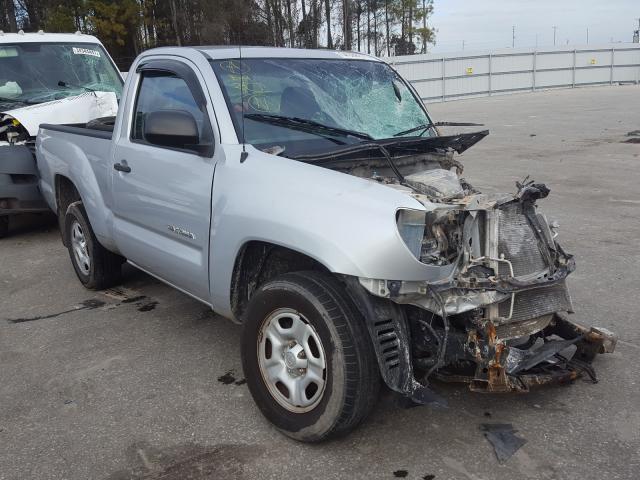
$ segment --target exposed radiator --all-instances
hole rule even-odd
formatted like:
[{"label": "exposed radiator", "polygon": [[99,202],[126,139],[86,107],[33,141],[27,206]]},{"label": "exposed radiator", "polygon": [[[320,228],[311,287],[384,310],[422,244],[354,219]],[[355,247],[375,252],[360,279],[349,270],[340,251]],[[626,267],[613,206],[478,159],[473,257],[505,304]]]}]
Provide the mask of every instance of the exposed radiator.
[{"label": "exposed radiator", "polygon": [[[547,267],[539,249],[537,237],[523,212],[521,203],[511,203],[502,207],[497,211],[498,233],[498,254],[504,254],[505,259],[512,263],[515,278],[517,277],[542,271]],[[501,261],[499,268],[500,275],[509,275],[509,266]]]},{"label": "exposed radiator", "polygon": [[[548,267],[540,251],[538,238],[523,211],[521,203],[514,202],[501,206],[495,213],[494,235],[496,239],[493,256],[498,257],[502,256],[512,264],[514,277],[520,277],[545,271]],[[491,317],[499,323],[512,323],[533,319],[556,312],[568,311],[572,309],[570,297],[566,285],[562,283],[547,287],[533,289],[520,292],[515,294],[513,300],[513,311],[510,318],[512,298],[505,300],[492,310]],[[509,265],[505,262],[498,262],[497,266],[501,276],[508,276],[510,272]]]},{"label": "exposed radiator", "polygon": [[[568,291],[564,282],[552,286],[524,291],[515,294],[513,313],[511,318],[511,322],[515,322],[539,317],[546,314],[557,312],[567,311],[572,309],[570,297]],[[499,317],[508,318],[511,305],[511,298],[499,304],[498,311]]]}]

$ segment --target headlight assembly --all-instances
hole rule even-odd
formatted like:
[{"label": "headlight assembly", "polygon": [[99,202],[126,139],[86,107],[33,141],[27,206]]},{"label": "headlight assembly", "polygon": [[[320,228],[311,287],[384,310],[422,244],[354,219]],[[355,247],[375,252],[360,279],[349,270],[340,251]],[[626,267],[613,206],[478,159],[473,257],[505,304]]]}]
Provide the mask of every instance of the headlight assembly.
[{"label": "headlight assembly", "polygon": [[398,231],[405,244],[416,259],[420,260],[426,222],[426,212],[418,210],[404,209],[399,209],[396,215]]}]

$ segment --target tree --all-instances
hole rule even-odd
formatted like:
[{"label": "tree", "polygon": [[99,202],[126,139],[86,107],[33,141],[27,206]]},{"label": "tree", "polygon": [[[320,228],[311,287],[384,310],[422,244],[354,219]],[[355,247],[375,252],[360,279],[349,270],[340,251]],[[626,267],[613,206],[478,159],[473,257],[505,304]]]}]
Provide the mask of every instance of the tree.
[{"label": "tree", "polygon": [[17,25],[16,12],[15,5],[13,0],[0,0],[0,28],[4,31],[13,32],[17,32]]},{"label": "tree", "polygon": [[435,42],[435,31],[426,23],[433,10],[433,0],[88,0],[0,0],[0,30],[16,31],[20,28],[29,31],[69,32],[77,30],[98,36],[112,54],[121,68],[126,69],[137,54],[145,49],[168,45],[230,44],[288,46],[292,47],[356,49],[377,55],[412,54],[418,51],[426,52],[427,46]]},{"label": "tree", "polygon": [[331,0],[325,0],[325,8],[327,36],[327,48],[332,49],[333,47],[333,43],[331,31]]}]

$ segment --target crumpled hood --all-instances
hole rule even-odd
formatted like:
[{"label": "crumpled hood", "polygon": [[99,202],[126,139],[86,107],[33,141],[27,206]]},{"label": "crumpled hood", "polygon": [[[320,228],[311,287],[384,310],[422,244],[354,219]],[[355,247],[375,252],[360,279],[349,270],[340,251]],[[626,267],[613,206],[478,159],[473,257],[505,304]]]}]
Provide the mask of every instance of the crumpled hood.
[{"label": "crumpled hood", "polygon": [[15,119],[26,129],[31,137],[35,137],[41,123],[69,124],[78,123],[86,123],[90,120],[101,117],[116,115],[118,106],[116,94],[112,92],[88,92],[80,95],[5,111],[0,113],[0,121],[3,125],[7,120]]}]

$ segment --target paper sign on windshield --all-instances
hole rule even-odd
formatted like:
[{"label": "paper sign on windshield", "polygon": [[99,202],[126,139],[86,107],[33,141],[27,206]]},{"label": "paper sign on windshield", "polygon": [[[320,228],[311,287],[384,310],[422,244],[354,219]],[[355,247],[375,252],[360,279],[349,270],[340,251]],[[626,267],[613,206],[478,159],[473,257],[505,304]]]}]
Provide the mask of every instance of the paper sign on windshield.
[{"label": "paper sign on windshield", "polygon": [[96,57],[100,57],[101,56],[99,51],[85,48],[73,47],[73,53],[77,55],[88,55]]}]

